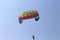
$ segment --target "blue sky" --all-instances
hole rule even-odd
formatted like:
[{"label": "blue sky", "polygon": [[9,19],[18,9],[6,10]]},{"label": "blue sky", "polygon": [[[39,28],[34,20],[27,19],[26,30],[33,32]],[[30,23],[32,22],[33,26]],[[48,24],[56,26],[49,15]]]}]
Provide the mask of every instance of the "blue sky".
[{"label": "blue sky", "polygon": [[[0,0],[0,40],[32,40],[32,35],[34,34],[36,38],[36,40],[60,40],[60,4],[59,0]],[[22,24],[19,24],[18,19],[19,12],[20,13],[24,11],[29,10],[31,9],[32,10],[37,10],[38,11],[40,16],[40,20],[36,22],[34,19],[32,19],[24,20]]]}]

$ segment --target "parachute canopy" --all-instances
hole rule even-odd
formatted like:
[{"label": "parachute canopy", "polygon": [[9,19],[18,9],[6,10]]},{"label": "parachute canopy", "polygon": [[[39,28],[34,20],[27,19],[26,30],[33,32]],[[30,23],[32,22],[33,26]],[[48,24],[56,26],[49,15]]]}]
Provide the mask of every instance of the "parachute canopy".
[{"label": "parachute canopy", "polygon": [[20,13],[18,18],[20,25],[23,21],[21,20],[32,19],[30,18],[35,18],[35,21],[38,21],[39,19],[39,15],[37,11],[35,10],[27,10],[27,11]]}]

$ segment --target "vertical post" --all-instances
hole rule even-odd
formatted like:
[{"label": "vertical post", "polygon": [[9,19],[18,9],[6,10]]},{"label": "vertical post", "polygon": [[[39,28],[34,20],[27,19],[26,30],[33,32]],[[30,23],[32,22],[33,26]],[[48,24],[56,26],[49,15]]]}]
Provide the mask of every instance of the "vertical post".
[{"label": "vertical post", "polygon": [[35,40],[34,34],[32,37],[33,37],[33,40]]}]

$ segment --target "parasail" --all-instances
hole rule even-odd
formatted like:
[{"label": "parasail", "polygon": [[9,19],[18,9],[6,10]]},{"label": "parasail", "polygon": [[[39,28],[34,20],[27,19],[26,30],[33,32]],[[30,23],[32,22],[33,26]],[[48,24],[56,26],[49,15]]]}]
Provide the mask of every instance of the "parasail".
[{"label": "parasail", "polygon": [[30,19],[34,18],[36,22],[37,21],[39,20],[39,13],[35,10],[27,10],[27,11],[20,13],[18,19],[20,24],[24,21],[22,20]]}]

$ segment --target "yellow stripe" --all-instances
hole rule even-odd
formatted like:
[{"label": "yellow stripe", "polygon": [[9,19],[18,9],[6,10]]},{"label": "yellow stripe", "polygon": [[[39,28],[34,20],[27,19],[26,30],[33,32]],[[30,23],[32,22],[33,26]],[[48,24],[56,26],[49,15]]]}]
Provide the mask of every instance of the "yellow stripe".
[{"label": "yellow stripe", "polygon": [[23,14],[23,16],[27,16],[25,11]]},{"label": "yellow stripe", "polygon": [[23,17],[23,14],[20,14],[21,17]]},{"label": "yellow stripe", "polygon": [[18,15],[23,17],[28,15],[29,15],[29,16],[33,14],[36,14],[38,12],[35,10],[30,10],[23,12],[20,14]]}]

